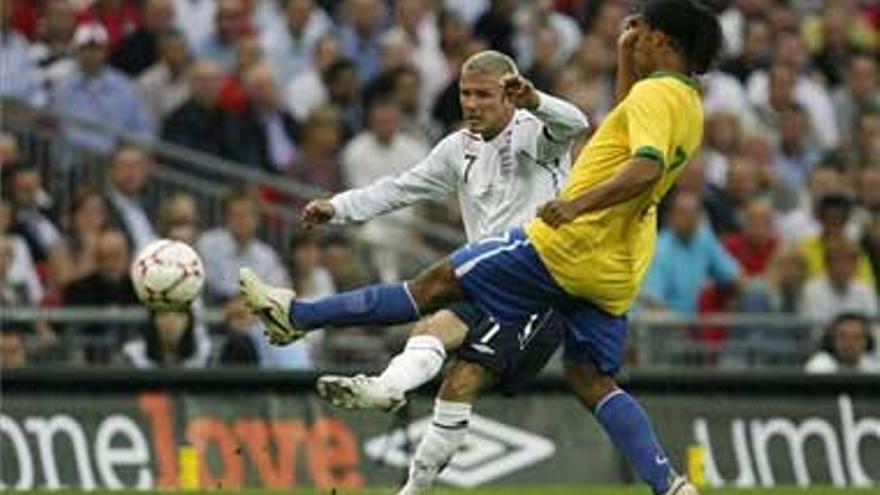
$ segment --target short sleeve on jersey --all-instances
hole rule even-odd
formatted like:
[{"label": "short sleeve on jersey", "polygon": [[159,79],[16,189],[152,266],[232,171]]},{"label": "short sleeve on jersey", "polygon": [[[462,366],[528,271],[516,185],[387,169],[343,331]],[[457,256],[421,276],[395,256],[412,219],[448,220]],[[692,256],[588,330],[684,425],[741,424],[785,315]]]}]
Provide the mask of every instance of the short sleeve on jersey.
[{"label": "short sleeve on jersey", "polygon": [[631,155],[635,157],[651,158],[658,161],[664,167],[666,163],[666,151],[672,148],[673,134],[671,113],[663,92],[663,83],[655,79],[650,79],[637,83],[631,90],[624,103],[627,118],[628,136]]}]

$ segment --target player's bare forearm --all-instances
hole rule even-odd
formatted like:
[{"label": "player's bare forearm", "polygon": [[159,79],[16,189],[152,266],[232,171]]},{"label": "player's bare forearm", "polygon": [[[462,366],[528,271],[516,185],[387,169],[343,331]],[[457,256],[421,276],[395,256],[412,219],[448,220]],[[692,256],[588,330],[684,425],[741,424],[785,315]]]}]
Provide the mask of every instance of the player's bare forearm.
[{"label": "player's bare forearm", "polygon": [[642,16],[638,15],[628,16],[624,21],[622,31],[618,39],[617,50],[617,69],[615,77],[615,86],[614,90],[615,98],[615,104],[619,104],[627,95],[629,91],[638,78],[635,71],[634,56],[634,45],[638,31],[644,24],[644,20]]},{"label": "player's bare forearm", "polygon": [[571,200],[554,200],[542,206],[538,213],[539,217],[550,226],[555,228],[559,226],[572,221],[579,216],[589,212],[608,208],[624,202],[637,196],[652,187],[660,177],[661,171],[661,164],[654,159],[636,157],[632,159],[630,163],[611,178],[588,190]]}]

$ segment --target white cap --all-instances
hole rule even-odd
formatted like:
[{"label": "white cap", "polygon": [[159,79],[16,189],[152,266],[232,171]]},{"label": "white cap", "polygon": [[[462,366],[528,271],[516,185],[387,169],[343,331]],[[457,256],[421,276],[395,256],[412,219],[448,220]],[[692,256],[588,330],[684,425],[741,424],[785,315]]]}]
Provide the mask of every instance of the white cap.
[{"label": "white cap", "polygon": [[109,37],[107,31],[101,24],[95,23],[90,23],[88,24],[83,24],[76,29],[73,39],[74,47],[79,48],[90,44],[105,45],[109,42]]}]

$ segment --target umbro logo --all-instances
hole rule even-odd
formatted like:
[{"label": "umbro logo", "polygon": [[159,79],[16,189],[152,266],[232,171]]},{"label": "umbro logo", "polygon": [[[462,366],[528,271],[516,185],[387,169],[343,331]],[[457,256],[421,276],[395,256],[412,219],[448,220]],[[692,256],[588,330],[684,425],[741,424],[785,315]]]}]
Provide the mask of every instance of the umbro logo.
[{"label": "umbro logo", "polygon": [[[458,487],[472,488],[500,478],[551,457],[555,452],[555,444],[548,439],[514,427],[474,414],[469,421],[470,428],[465,444],[439,476],[439,481]],[[370,439],[363,446],[368,457],[394,467],[406,468],[410,462],[403,447],[407,444],[403,429],[398,429],[390,433]],[[410,444],[416,445],[422,437],[431,421],[431,417],[427,417],[409,425],[407,430]]]}]

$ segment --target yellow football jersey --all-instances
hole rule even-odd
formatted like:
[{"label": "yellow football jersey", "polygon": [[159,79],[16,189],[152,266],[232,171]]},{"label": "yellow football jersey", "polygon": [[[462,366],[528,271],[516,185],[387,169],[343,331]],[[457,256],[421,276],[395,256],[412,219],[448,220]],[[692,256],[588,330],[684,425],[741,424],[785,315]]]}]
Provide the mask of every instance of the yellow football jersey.
[{"label": "yellow football jersey", "polygon": [[609,208],[587,213],[555,230],[537,218],[526,226],[526,232],[538,254],[557,283],[569,293],[587,299],[612,314],[619,315],[627,311],[638,291],[653,254],[657,227],[656,206],[673,184],[687,161],[699,147],[703,130],[703,117],[699,91],[694,81],[680,74],[657,72],[635,84],[627,96],[607,117],[578,156],[567,183],[560,196],[567,201],[609,179],[635,156],[645,156],[660,160],[663,174],[652,188],[629,200]]}]

